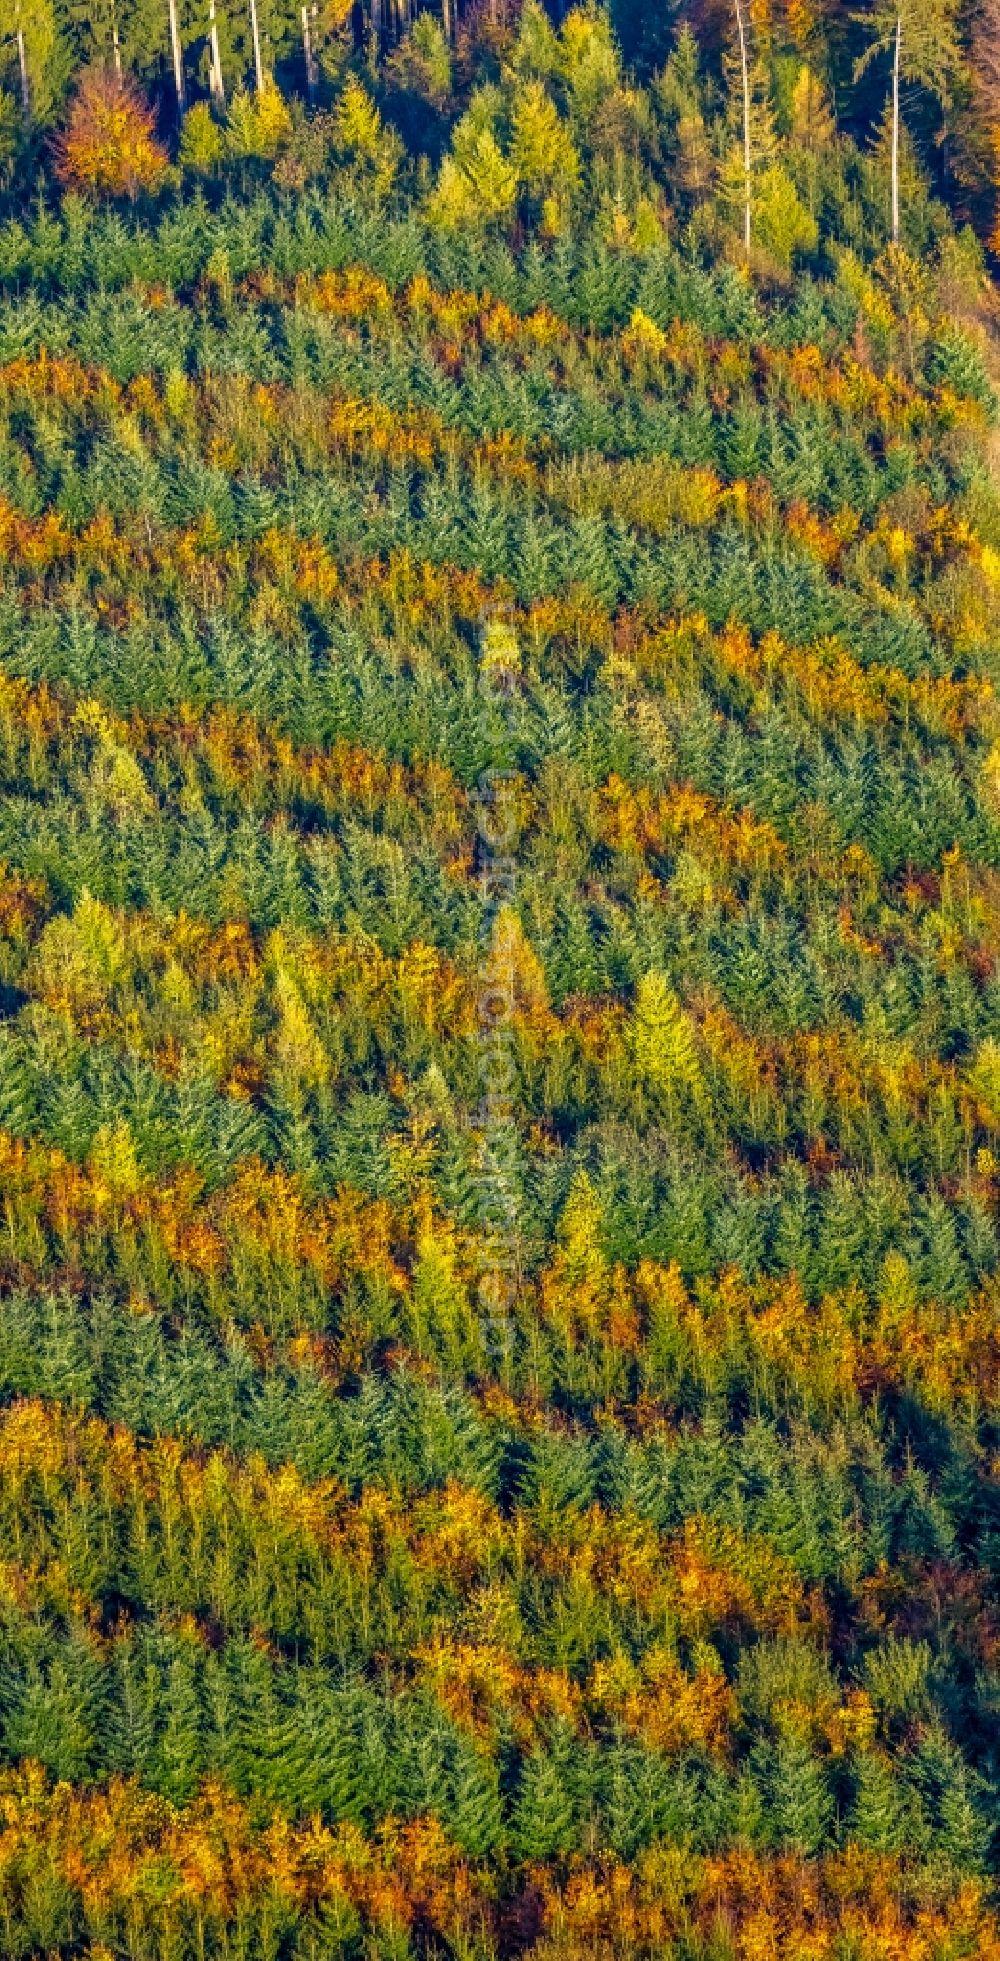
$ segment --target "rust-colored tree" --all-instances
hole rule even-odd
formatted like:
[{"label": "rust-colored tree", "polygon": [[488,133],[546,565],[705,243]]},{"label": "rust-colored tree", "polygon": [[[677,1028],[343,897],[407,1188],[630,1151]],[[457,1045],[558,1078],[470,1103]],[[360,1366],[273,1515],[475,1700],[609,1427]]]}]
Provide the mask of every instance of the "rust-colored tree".
[{"label": "rust-colored tree", "polygon": [[133,200],[141,193],[155,191],[161,184],[168,167],[167,154],[155,138],[153,113],[134,83],[109,69],[95,68],[84,72],[71,105],[66,125],[56,142],[57,166],[62,182],[77,191]]}]

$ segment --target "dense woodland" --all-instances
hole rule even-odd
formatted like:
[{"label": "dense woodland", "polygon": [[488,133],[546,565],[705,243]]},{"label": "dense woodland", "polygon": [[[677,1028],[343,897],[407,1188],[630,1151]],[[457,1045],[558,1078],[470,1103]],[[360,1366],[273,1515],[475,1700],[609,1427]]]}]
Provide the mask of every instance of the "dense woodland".
[{"label": "dense woodland", "polygon": [[0,782],[0,1951],[63,1961],[997,1961],[1000,1956],[1000,453],[992,247],[1000,156],[1000,7],[795,0],[544,13],[536,0],[434,11],[209,0],[0,0]]}]

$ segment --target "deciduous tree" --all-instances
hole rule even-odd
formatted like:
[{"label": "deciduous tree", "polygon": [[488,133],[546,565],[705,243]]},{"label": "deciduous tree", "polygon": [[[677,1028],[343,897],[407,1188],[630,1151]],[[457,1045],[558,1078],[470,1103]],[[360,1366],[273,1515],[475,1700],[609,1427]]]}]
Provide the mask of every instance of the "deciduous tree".
[{"label": "deciduous tree", "polygon": [[153,113],[135,85],[118,77],[113,70],[95,69],[84,74],[71,106],[67,122],[57,144],[58,168],[63,181],[77,190],[133,199],[143,191],[155,191],[161,185],[168,166],[167,154],[155,138]]}]

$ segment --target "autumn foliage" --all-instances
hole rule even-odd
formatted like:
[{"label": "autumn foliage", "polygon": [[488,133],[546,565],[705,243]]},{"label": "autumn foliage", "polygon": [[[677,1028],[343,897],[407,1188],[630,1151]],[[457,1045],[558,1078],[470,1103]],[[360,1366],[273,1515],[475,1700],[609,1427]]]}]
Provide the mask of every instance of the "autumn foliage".
[{"label": "autumn foliage", "polygon": [[[732,6],[395,9],[255,6],[267,80],[256,90],[249,9],[215,0],[226,104],[201,88],[206,11],[177,6],[187,109],[170,168],[123,60],[170,106],[169,12],[96,3],[52,12],[53,91],[78,44],[108,59],[80,82],[57,152],[65,197],[6,204],[0,229],[0,1953],[72,1961],[1000,1961],[1000,526],[990,288],[974,237],[948,216],[958,169],[977,225],[991,201],[968,76],[940,96],[907,87],[902,245],[885,249],[889,161],[871,134],[891,76],[881,55],[852,83],[870,9],[751,0],[752,256],[741,244],[737,18]],[[39,78],[41,0],[25,60]]]},{"label": "autumn foliage", "polygon": [[135,84],[106,68],[87,69],[77,84],[65,125],[56,142],[57,169],[65,186],[84,193],[134,200],[142,192],[155,192],[163,182],[169,164],[166,152],[155,138],[155,116]]}]

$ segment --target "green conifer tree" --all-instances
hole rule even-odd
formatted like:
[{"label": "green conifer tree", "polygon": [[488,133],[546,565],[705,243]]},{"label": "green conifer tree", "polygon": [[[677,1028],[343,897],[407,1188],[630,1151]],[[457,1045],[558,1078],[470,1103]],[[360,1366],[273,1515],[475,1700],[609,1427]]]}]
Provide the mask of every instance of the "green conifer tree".
[{"label": "green conifer tree", "polygon": [[867,1751],[858,1759],[854,1803],[849,1826],[850,1836],[869,1851],[894,1855],[906,1844],[914,1821],[908,1817],[898,1775],[891,1761],[881,1753]]},{"label": "green conifer tree", "polygon": [[833,1805],[822,1762],[804,1740],[785,1733],[771,1749],[767,1766],[768,1825],[777,1846],[811,1857],[823,1848],[833,1815]]},{"label": "green conifer tree", "polygon": [[456,1749],[452,1775],[452,1794],[446,1822],[457,1842],[472,1860],[495,1859],[503,1844],[504,1825],[497,1763],[489,1751],[463,1739]]},{"label": "green conifer tree", "polygon": [[205,1768],[201,1705],[198,1689],[198,1674],[195,1655],[187,1644],[177,1644],[167,1664],[160,1713],[161,1724],[152,1779],[156,1788],[178,1805],[193,1797]]},{"label": "green conifer tree", "polygon": [[526,1860],[540,1860],[567,1855],[575,1846],[578,1828],[578,1806],[574,1785],[575,1781],[573,1740],[557,1732],[552,1739],[551,1747],[536,1750],[523,1760],[513,1814],[513,1838],[519,1857]]},{"label": "green conifer tree", "polygon": [[145,1637],[135,1631],[117,1643],[114,1672],[110,1686],[108,1756],[110,1768],[119,1774],[149,1782],[156,1758],[156,1730],[161,1701],[162,1678]]}]

